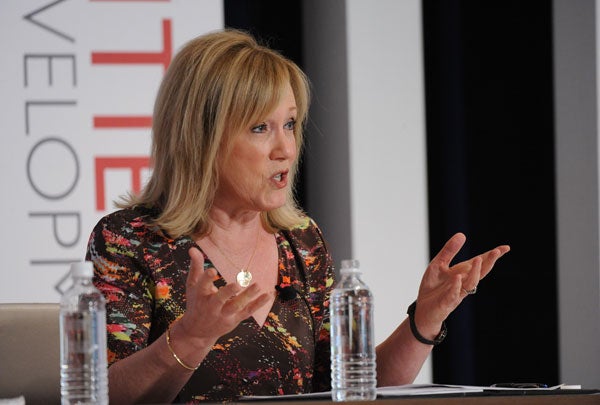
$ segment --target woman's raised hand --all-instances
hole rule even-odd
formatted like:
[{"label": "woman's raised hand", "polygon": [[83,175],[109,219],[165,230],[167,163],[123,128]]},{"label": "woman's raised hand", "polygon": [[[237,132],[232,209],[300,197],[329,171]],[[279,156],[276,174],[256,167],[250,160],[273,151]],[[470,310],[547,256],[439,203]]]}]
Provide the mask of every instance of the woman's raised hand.
[{"label": "woman's raised hand", "polygon": [[216,269],[212,268],[204,270],[204,259],[202,253],[197,248],[191,248],[189,252],[191,260],[190,269],[186,284],[186,311],[180,322],[189,336],[214,342],[221,336],[233,330],[240,322],[253,314],[257,309],[266,304],[274,293],[262,292],[255,283],[244,289],[236,283],[230,283],[221,288],[217,288],[213,283],[217,275]]},{"label": "woman's raised hand", "polygon": [[502,245],[465,261],[450,266],[450,264],[467,239],[463,233],[457,233],[450,238],[430,263],[425,272],[419,288],[415,318],[419,331],[434,336],[439,332],[441,324],[448,316],[462,301],[465,297],[476,292],[479,281],[489,273],[497,260],[510,250],[509,245]]}]

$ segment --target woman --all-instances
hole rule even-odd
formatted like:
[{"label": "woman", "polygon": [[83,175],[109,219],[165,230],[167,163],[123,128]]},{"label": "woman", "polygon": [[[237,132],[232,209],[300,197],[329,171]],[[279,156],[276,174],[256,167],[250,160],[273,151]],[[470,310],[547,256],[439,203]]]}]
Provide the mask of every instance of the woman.
[{"label": "woman", "polygon": [[[333,286],[333,264],[319,227],[296,206],[292,188],[302,141],[302,128],[307,116],[309,93],[306,77],[297,66],[244,33],[231,30],[204,35],[191,41],[175,56],[163,80],[155,106],[153,128],[153,174],[140,196],[130,196],[122,209],[103,218],[94,229],[88,247],[88,259],[94,261],[96,272],[95,283],[106,295],[109,356],[109,390],[111,398],[118,403],[233,400],[242,395],[270,395],[302,393],[329,389],[328,297]],[[461,233],[451,238],[425,272],[412,317],[413,329],[407,319],[377,350],[379,386],[411,383],[431,351],[431,342],[441,333],[443,321],[509,248],[504,245],[450,268],[449,264],[466,239]],[[297,291],[290,296],[277,291]]]}]

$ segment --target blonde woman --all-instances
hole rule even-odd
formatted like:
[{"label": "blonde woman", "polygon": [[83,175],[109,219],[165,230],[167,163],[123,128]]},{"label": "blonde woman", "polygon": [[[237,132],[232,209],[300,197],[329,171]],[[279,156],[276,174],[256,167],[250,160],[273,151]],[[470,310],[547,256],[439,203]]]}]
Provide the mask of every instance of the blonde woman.
[{"label": "blonde woman", "polygon": [[[87,257],[95,266],[95,284],[106,295],[109,356],[109,394],[115,403],[226,401],[245,395],[278,395],[330,390],[328,299],[334,283],[333,264],[324,238],[316,224],[302,212],[293,199],[293,186],[309,102],[309,87],[304,73],[293,63],[239,31],[227,30],[204,35],[188,42],[174,58],[164,78],[156,102],[153,121],[153,174],[140,196],[130,196],[120,209],[102,219],[91,233]],[[451,238],[426,270],[412,314],[412,328],[407,318],[377,350],[379,385],[412,383],[440,334],[446,317],[491,269],[496,260],[510,249],[504,245],[449,268],[449,264],[466,239],[461,233]]]}]

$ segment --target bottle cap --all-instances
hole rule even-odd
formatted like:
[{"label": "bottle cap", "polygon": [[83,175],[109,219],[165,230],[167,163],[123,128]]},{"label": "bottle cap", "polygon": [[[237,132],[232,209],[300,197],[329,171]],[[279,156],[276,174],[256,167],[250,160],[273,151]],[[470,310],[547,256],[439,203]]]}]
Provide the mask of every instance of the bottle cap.
[{"label": "bottle cap", "polygon": [[358,271],[359,267],[360,269],[360,264],[358,260],[354,259],[348,259],[346,260],[342,260],[341,263],[341,267],[340,271],[345,273],[348,272]]},{"label": "bottle cap", "polygon": [[71,273],[73,277],[81,277],[92,278],[94,271],[93,263],[89,261],[85,261],[81,262],[71,263]]}]

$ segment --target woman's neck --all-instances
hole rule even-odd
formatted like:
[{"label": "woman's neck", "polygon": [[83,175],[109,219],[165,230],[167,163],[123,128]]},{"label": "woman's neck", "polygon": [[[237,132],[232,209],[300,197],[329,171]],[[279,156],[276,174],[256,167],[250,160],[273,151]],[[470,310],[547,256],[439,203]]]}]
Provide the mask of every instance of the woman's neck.
[{"label": "woman's neck", "polygon": [[241,212],[234,214],[222,210],[217,207],[213,207],[210,214],[210,226],[208,234],[198,239],[197,242],[206,244],[206,241],[220,249],[234,256],[243,255],[248,251],[254,249],[261,236],[264,236],[265,231],[262,222],[261,212],[251,211]]},{"label": "woman's neck", "polygon": [[240,232],[244,233],[248,231],[256,230],[256,228],[262,226],[262,217],[260,212],[256,211],[244,211],[234,212],[221,209],[218,206],[214,206],[211,210],[209,214],[211,226],[211,232],[219,233],[222,232]]}]

